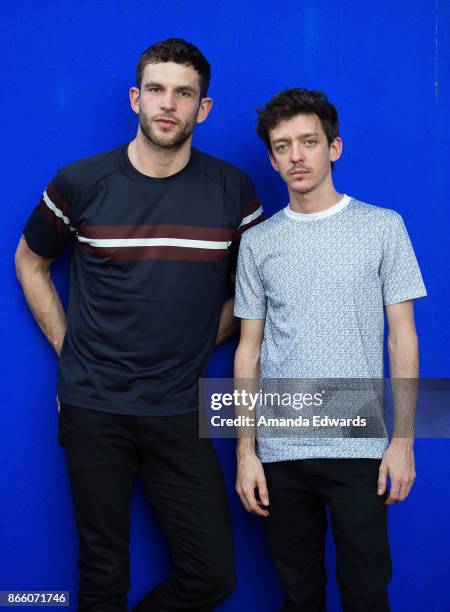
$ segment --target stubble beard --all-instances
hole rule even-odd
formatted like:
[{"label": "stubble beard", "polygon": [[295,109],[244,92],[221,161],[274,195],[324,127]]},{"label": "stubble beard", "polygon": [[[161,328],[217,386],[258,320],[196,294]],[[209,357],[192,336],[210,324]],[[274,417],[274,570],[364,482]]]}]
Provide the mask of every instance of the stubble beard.
[{"label": "stubble beard", "polygon": [[299,194],[304,195],[308,194],[316,190],[325,182],[328,173],[324,173],[317,181],[312,184],[308,186],[302,187],[303,186],[295,187],[291,187],[292,191]]},{"label": "stubble beard", "polygon": [[157,135],[153,129],[151,122],[145,114],[140,110],[139,117],[139,123],[141,131],[147,144],[154,149],[161,150],[169,150],[174,152],[180,149],[183,145],[191,136],[194,130],[196,123],[195,117],[181,125],[177,124],[177,131],[169,138],[162,138]]}]

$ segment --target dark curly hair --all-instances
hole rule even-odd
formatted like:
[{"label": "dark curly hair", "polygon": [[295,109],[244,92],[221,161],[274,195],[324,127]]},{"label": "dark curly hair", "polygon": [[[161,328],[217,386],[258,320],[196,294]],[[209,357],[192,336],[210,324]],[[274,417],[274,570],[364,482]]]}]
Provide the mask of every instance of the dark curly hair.
[{"label": "dark curly hair", "polygon": [[200,76],[200,98],[206,97],[210,81],[211,71],[209,63],[199,49],[191,43],[179,38],[170,38],[163,41],[155,43],[145,50],[141,55],[137,66],[136,77],[137,86],[141,88],[143,73],[146,65],[167,62],[172,62],[186,66],[192,66]]},{"label": "dark curly hair", "polygon": [[304,88],[291,88],[277,94],[267,103],[265,107],[257,109],[258,114],[257,133],[264,142],[270,153],[271,147],[269,134],[270,130],[275,128],[281,121],[290,119],[299,114],[316,114],[319,118],[329,145],[339,135],[338,116],[335,106],[328,101],[327,96],[322,92],[314,90],[308,90]]}]

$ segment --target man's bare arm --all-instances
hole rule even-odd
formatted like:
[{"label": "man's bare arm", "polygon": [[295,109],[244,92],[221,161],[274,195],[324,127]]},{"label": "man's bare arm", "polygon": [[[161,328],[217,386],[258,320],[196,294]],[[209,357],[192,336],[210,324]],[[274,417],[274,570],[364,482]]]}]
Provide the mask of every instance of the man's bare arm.
[{"label": "man's bare arm", "polygon": [[215,344],[217,346],[235,335],[239,329],[239,320],[234,315],[234,296],[225,302],[222,308],[219,326]]},{"label": "man's bare arm", "polygon": [[378,488],[379,494],[384,494],[386,487],[388,473],[391,481],[390,493],[386,502],[386,506],[406,499],[412,487],[415,477],[414,453],[413,449],[414,437],[414,422],[417,392],[417,382],[419,366],[418,349],[418,343],[414,319],[414,310],[413,301],[409,300],[401,303],[386,306],[386,312],[389,330],[388,337],[388,344],[394,403],[394,430],[392,439],[384,454],[380,469]]},{"label": "man's bare arm", "polygon": [[239,319],[234,316],[234,305],[235,301],[234,297],[235,287],[235,273],[230,273],[229,282],[233,297],[229,298],[224,304],[222,308],[218,331],[216,339],[215,345],[216,347],[235,335],[239,330]]},{"label": "man's bare arm", "polygon": [[15,255],[15,265],[17,277],[22,287],[29,306],[39,326],[58,355],[59,356],[66,331],[66,316],[59,296],[51,279],[50,272],[50,266],[53,260],[39,256],[29,248],[23,235],[19,242]]},{"label": "man's bare arm", "polygon": [[[244,427],[245,431],[240,436],[238,430],[237,449],[237,469],[236,490],[245,508],[250,512],[263,516],[268,516],[268,510],[264,507],[269,505],[269,497],[263,467],[255,452],[255,435],[254,428]],[[248,392],[253,393],[258,392],[260,371],[260,356],[264,330],[265,320],[250,320],[242,319],[241,324],[241,337],[235,356],[235,367],[234,371],[235,385],[239,390],[243,388]],[[249,411],[236,405],[236,413],[238,417],[241,411],[246,415]],[[255,495],[255,489],[258,489],[259,501]]]}]

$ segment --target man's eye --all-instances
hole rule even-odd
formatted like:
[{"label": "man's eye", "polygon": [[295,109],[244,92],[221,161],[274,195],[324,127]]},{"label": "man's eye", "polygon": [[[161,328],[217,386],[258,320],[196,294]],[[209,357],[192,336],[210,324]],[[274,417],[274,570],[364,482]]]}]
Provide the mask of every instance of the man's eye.
[{"label": "man's eye", "polygon": [[317,140],[313,139],[308,139],[306,142],[307,145],[310,146],[315,146],[313,145],[317,144]]},{"label": "man's eye", "polygon": [[179,92],[182,97],[189,97],[191,94],[191,92],[186,90],[183,90]]},{"label": "man's eye", "polygon": [[158,87],[150,87],[149,86],[148,91],[153,92],[159,92],[160,90],[160,88]]},{"label": "man's eye", "polygon": [[286,150],[287,150],[288,146],[287,144],[280,144],[279,146],[278,144],[276,148],[277,152],[282,152]]}]

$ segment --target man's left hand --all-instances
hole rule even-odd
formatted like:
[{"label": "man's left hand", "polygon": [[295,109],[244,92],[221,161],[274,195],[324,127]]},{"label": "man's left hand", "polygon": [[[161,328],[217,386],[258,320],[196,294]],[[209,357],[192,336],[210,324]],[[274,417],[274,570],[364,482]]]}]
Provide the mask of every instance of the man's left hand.
[{"label": "man's left hand", "polygon": [[390,487],[389,496],[385,503],[387,506],[406,499],[413,485],[416,476],[414,459],[413,440],[409,439],[394,438],[389,445],[383,456],[379,471],[378,486],[378,495],[382,495],[386,492],[388,474],[390,479]]}]

